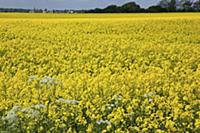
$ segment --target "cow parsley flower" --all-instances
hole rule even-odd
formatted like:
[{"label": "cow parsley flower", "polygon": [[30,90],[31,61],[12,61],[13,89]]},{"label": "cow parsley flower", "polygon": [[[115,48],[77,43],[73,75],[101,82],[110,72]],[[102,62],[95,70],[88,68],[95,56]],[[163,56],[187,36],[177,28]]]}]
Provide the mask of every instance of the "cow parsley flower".
[{"label": "cow parsley flower", "polygon": [[68,100],[61,98],[60,98],[56,100],[56,103],[60,103],[71,104],[75,105],[79,104],[79,101],[75,100]]},{"label": "cow parsley flower", "polygon": [[145,98],[155,96],[155,94],[151,92],[143,95]]},{"label": "cow parsley flower", "polygon": [[148,98],[148,101],[151,102],[154,100],[151,98],[157,94],[151,92],[143,95],[144,98]]},{"label": "cow parsley flower", "polygon": [[19,112],[21,108],[20,106],[15,106],[9,111],[8,111],[7,115],[1,119],[8,121],[9,124],[14,124],[19,121],[17,120],[19,119],[17,114],[18,110]]},{"label": "cow parsley flower", "polygon": [[20,111],[23,113],[24,113],[24,115],[28,116],[30,118],[39,118],[40,116],[40,112],[37,110],[30,108],[25,108]]},{"label": "cow parsley flower", "polygon": [[34,76],[29,76],[28,78],[28,82],[31,82],[37,79],[37,76],[33,75]]},{"label": "cow parsley flower", "polygon": [[111,123],[107,120],[99,120],[101,121],[97,121],[95,122],[99,125],[104,124],[110,125]]},{"label": "cow parsley flower", "polygon": [[58,83],[58,81],[57,83],[55,78],[48,77],[50,76],[46,76],[40,80],[40,84],[44,85],[44,84],[57,85]]},{"label": "cow parsley flower", "polygon": [[34,105],[31,107],[38,110],[43,109],[47,107],[43,104],[37,104],[35,105]]}]

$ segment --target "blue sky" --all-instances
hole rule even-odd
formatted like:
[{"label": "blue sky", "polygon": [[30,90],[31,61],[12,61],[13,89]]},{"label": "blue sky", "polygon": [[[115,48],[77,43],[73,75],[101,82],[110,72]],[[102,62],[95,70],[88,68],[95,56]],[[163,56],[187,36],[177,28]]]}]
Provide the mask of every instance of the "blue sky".
[{"label": "blue sky", "polygon": [[[95,7],[101,8],[111,4],[115,4],[120,5],[127,2],[131,1],[133,0],[0,0],[0,7],[7,8],[40,8],[57,9],[86,9],[97,8]],[[143,7],[147,7],[153,4],[155,4],[159,2],[159,0],[134,0]]]}]

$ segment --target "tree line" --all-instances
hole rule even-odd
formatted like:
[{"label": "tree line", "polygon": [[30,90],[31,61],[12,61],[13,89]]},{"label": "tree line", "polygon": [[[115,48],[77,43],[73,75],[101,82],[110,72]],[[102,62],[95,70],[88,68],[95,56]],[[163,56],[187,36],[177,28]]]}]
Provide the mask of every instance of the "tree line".
[{"label": "tree line", "polygon": [[199,12],[200,10],[200,0],[161,0],[158,4],[154,5],[151,6],[146,9],[141,7],[140,5],[133,1],[134,2],[129,2],[124,4],[120,6],[114,5],[110,5],[103,9],[99,8],[88,10],[60,10],[34,9],[24,9],[6,8],[0,8],[0,12],[38,12],[49,13],[47,12],[56,13],[131,13],[156,12]]},{"label": "tree line", "polygon": [[86,11],[86,12],[91,13],[129,13],[146,12],[199,12],[200,10],[200,0],[161,0],[158,4],[154,5],[151,6],[146,9],[142,8],[141,7],[140,5],[135,2],[130,2],[126,3],[121,6],[114,5],[110,5],[105,8],[102,9],[98,8]]},{"label": "tree line", "polygon": [[22,12],[23,13],[30,12],[30,9],[26,9],[16,8],[0,8],[0,12]]}]

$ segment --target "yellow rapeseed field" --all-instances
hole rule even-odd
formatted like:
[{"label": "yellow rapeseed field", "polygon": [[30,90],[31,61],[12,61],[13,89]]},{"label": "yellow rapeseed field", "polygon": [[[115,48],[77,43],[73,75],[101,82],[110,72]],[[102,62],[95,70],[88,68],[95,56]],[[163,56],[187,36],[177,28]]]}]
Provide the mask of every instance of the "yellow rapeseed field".
[{"label": "yellow rapeseed field", "polygon": [[105,133],[114,132],[118,133],[125,132],[155,132],[159,133],[166,132],[200,132],[200,13],[193,13],[149,14],[50,14],[34,14],[2,13],[0,15],[0,131],[5,132],[23,133],[27,132],[32,133],[52,133],[74,132]]}]

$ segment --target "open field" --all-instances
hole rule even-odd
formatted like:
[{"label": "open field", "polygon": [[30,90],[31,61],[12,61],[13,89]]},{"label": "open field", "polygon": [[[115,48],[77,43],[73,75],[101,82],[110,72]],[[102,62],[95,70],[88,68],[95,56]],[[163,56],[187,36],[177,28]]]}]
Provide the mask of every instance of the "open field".
[{"label": "open field", "polygon": [[200,13],[164,14],[73,14],[69,15],[59,14],[22,14],[0,13],[0,131],[21,132],[109,132],[200,132]]}]

